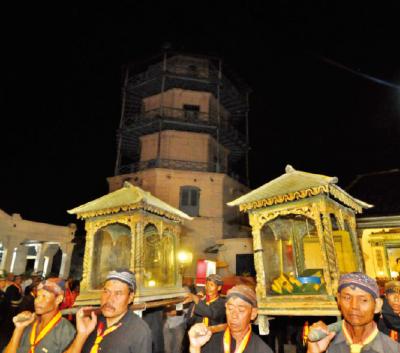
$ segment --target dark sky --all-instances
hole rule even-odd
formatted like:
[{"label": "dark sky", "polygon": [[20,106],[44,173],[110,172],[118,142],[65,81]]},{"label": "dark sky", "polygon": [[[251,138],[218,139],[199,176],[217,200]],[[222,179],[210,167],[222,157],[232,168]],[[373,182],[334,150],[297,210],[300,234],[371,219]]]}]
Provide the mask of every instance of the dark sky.
[{"label": "dark sky", "polygon": [[397,1],[285,1],[176,2],[123,1],[84,8],[44,8],[18,5],[3,11],[2,51],[5,62],[2,66],[2,110],[0,208],[9,213],[20,212],[23,218],[59,224],[75,222],[65,211],[107,193],[106,177],[113,174],[116,152],[115,134],[120,115],[121,66],[159,53],[163,43],[169,41],[176,50],[221,56],[253,89],[250,102],[251,187],[256,187],[282,174],[287,163],[292,164],[296,169],[338,176],[340,186],[345,187],[357,174],[400,167],[400,89],[388,87],[327,63],[321,58],[327,58],[354,70],[400,86],[399,26],[398,19],[400,8]]}]

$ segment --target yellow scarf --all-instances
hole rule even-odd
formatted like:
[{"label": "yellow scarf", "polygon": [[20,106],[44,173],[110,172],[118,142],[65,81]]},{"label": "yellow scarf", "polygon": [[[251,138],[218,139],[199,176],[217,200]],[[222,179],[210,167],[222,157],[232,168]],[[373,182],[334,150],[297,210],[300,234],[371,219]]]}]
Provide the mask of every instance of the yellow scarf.
[{"label": "yellow scarf", "polygon": [[389,335],[391,339],[397,342],[398,340],[398,332],[394,330],[390,330],[390,334]]},{"label": "yellow scarf", "polygon": [[342,326],[342,330],[346,339],[350,346],[350,352],[353,353],[360,353],[363,347],[367,345],[373,341],[379,332],[375,324],[375,326],[373,332],[360,344],[354,344],[349,332],[348,331],[345,325],[345,321],[343,320]]},{"label": "yellow scarf", "polygon": [[61,312],[58,311],[57,313],[50,321],[40,332],[36,337],[36,332],[39,321],[37,319],[34,323],[31,331],[30,338],[30,348],[29,353],[34,353],[35,349],[38,344],[55,326],[60,322],[62,317]]},{"label": "yellow scarf", "polygon": [[[208,306],[212,303],[216,301],[219,297],[218,295],[216,298],[215,296],[215,298],[208,301],[206,301],[206,305]],[[205,326],[209,326],[209,319],[208,317],[204,317],[203,319],[203,323]]]},{"label": "yellow scarf", "polygon": [[[236,346],[235,351],[234,353],[242,353],[245,349],[250,339],[252,331],[251,326],[250,324],[248,330],[248,331],[238,346],[236,342]],[[230,353],[231,343],[231,336],[230,332],[229,327],[227,327],[224,333],[223,339],[224,353]]]},{"label": "yellow scarf", "polygon": [[93,345],[90,351],[90,353],[96,353],[98,352],[100,343],[101,343],[105,336],[109,334],[119,328],[122,324],[123,323],[118,323],[120,324],[110,326],[110,327],[103,331],[104,327],[104,326],[103,322],[99,322],[97,330],[97,336]]},{"label": "yellow scarf", "polygon": [[308,341],[309,329],[309,325],[308,321],[306,321],[303,326],[303,330],[302,335],[303,346],[307,346],[306,345]]}]

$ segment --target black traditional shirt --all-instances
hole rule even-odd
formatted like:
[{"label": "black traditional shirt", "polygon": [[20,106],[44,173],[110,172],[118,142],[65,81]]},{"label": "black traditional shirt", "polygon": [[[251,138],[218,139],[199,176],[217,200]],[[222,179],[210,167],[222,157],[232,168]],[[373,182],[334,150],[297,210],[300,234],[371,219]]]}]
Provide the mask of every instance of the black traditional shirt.
[{"label": "black traditional shirt", "polygon": [[219,297],[218,299],[212,302],[208,305],[206,304],[206,300],[202,300],[197,304],[195,304],[194,309],[194,313],[193,320],[189,323],[192,325],[196,323],[201,323],[206,316],[209,319],[208,326],[211,326],[227,322],[226,321],[226,311],[225,307],[226,299]]},{"label": "black traditional shirt", "polygon": [[[252,332],[249,340],[243,352],[244,353],[274,353],[271,349],[259,336]],[[224,353],[224,349],[223,340],[224,332],[214,333],[213,335],[208,343],[205,344],[201,349],[201,353]],[[231,352],[235,352],[236,344],[235,338],[231,337]]]},{"label": "black traditional shirt", "polygon": [[[393,311],[386,298],[385,297],[384,302],[382,309],[382,313],[378,323],[378,329],[382,332],[390,336],[392,330],[396,332],[397,332],[397,341],[400,342],[400,316]],[[393,334],[392,332],[392,336],[394,336]]]},{"label": "black traditional shirt", "polygon": [[[99,345],[99,352],[104,353],[152,353],[152,341],[150,328],[148,326],[142,319],[130,310],[128,311],[119,322],[122,325],[117,329],[105,336]],[[88,338],[83,348],[82,353],[89,353],[95,341],[97,334],[97,330],[95,329]],[[106,328],[106,319],[101,315],[99,315],[98,320],[103,322]]]}]

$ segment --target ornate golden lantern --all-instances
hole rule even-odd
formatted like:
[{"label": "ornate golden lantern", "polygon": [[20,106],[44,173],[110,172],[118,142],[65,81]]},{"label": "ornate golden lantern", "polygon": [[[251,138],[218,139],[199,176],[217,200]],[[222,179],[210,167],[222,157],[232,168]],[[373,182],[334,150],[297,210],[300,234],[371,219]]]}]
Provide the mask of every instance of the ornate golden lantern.
[{"label": "ornate golden lantern", "polygon": [[118,268],[125,267],[135,272],[138,287],[135,297],[135,303],[181,296],[185,293],[182,288],[180,270],[176,255],[180,240],[181,226],[184,220],[192,220],[189,216],[138,187],[126,182],[122,188],[67,212],[71,214],[76,214],[78,218],[85,219],[86,240],[81,287],[81,292],[77,300],[77,305],[97,304],[100,296],[99,291],[108,271]]},{"label": "ornate golden lantern", "polygon": [[285,174],[229,203],[228,206],[239,206],[240,210],[249,214],[249,221],[252,228],[254,256],[257,278],[257,295],[261,322],[269,315],[339,315],[335,299],[339,274],[347,272],[363,270],[363,261],[357,237],[355,215],[372,206],[352,197],[336,185],[338,178],[302,172],[294,170],[291,166],[287,166]]}]

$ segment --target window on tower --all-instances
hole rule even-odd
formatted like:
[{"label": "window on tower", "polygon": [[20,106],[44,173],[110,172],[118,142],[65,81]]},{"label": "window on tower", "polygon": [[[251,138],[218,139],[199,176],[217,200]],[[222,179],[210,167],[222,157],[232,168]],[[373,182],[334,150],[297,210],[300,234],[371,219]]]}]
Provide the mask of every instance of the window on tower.
[{"label": "window on tower", "polygon": [[199,117],[200,110],[200,106],[196,105],[194,105],[184,104],[183,107],[185,118],[190,120],[191,119],[198,119]]},{"label": "window on tower", "polygon": [[189,215],[194,217],[198,217],[199,215],[200,192],[200,189],[194,186],[182,186],[180,190],[180,210],[181,210]]}]

